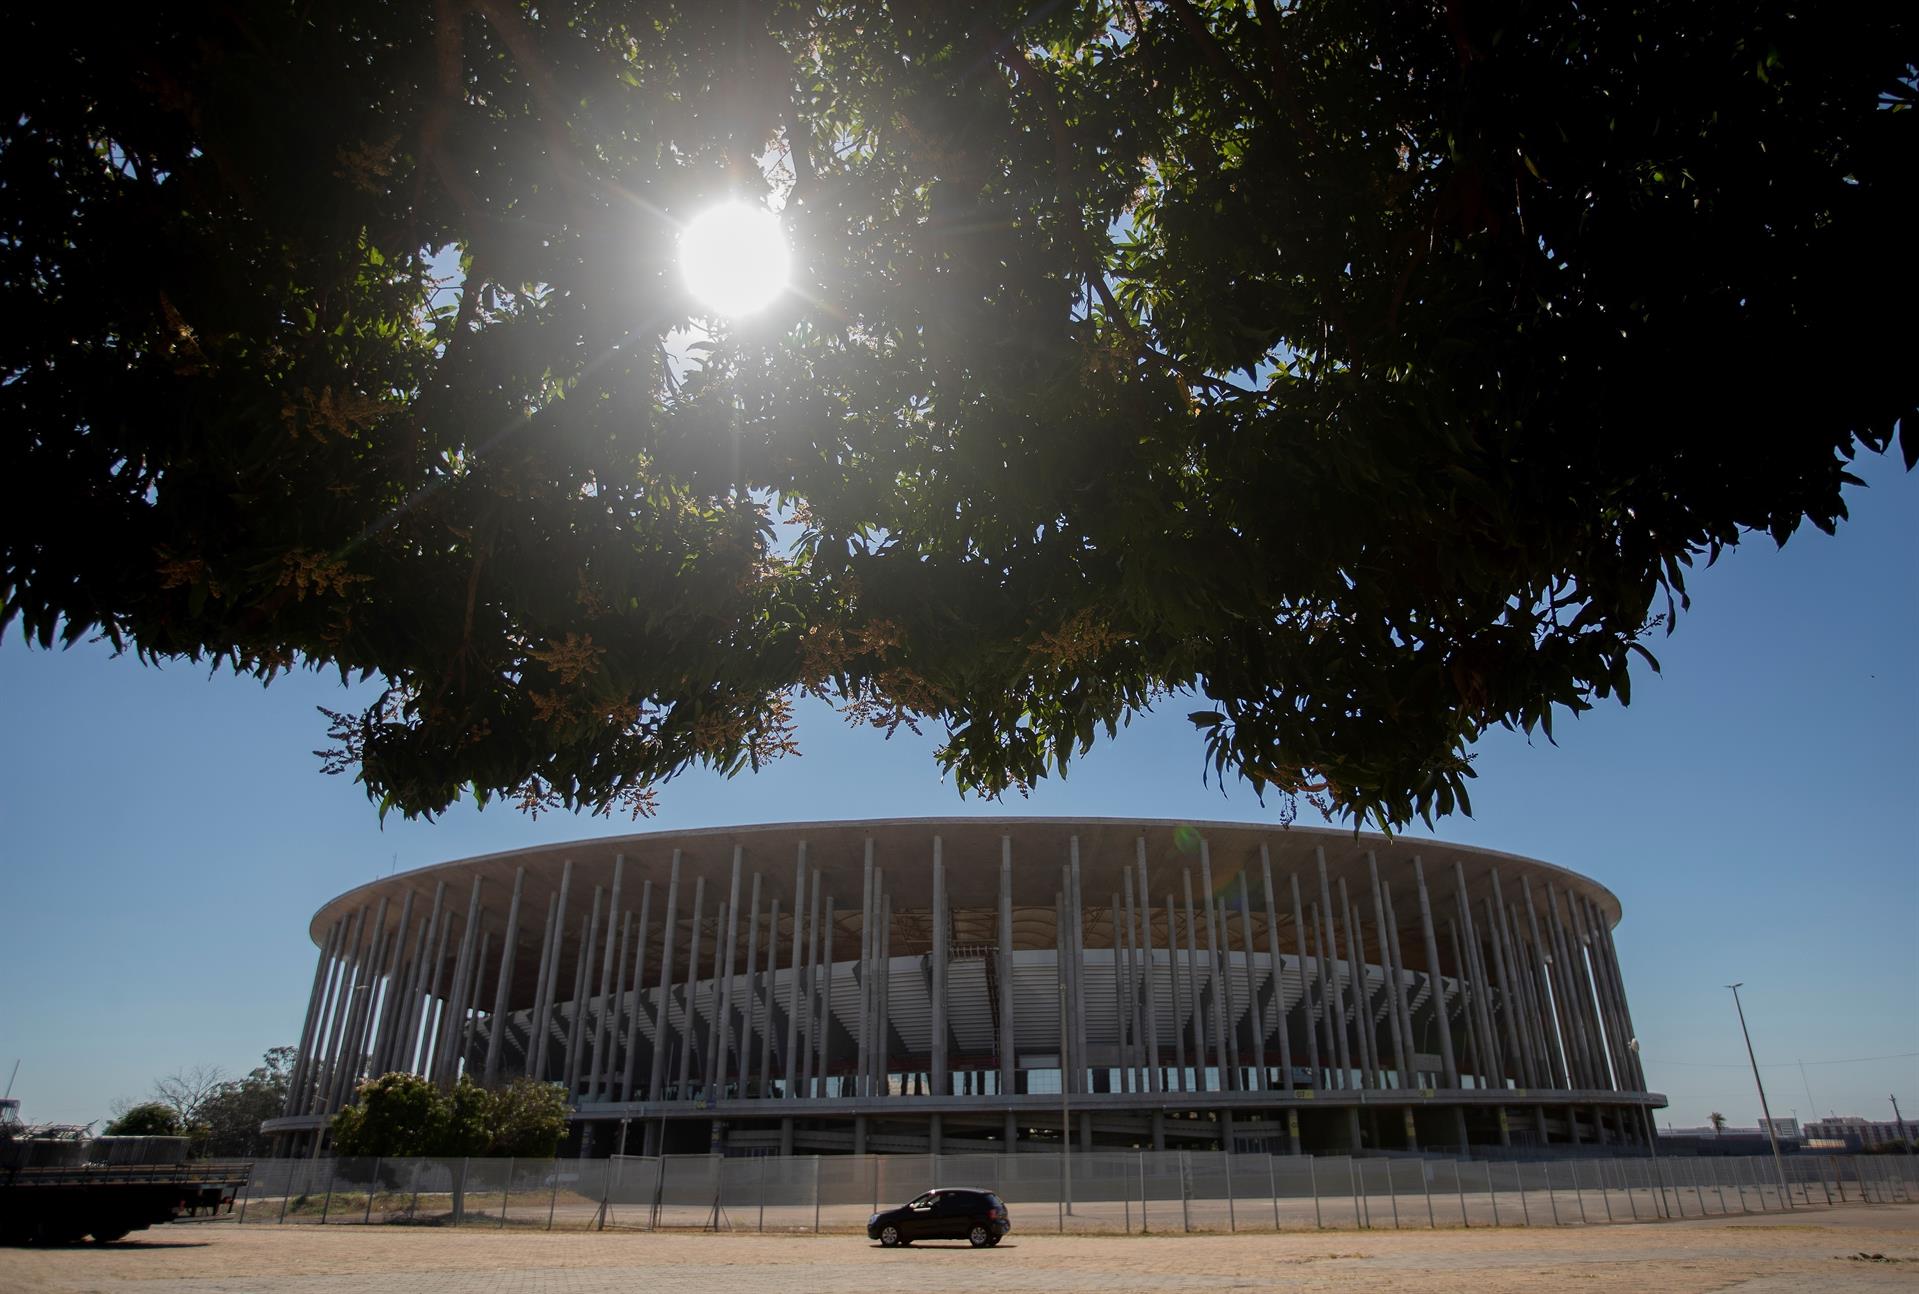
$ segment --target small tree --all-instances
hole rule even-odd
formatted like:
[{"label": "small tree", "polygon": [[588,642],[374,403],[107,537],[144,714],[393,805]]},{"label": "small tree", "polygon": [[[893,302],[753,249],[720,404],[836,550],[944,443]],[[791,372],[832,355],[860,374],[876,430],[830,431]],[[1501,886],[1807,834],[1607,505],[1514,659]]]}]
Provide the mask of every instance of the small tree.
[{"label": "small tree", "polygon": [[494,1138],[493,1153],[518,1158],[548,1158],[554,1155],[566,1134],[568,1106],[564,1085],[518,1078],[492,1093]]},{"label": "small tree", "polygon": [[1723,1135],[1723,1129],[1727,1121],[1722,1112],[1712,1111],[1708,1117],[1716,1136]]},{"label": "small tree", "polygon": [[167,1104],[157,1101],[152,1101],[131,1106],[105,1127],[103,1135],[126,1136],[181,1136],[183,1131],[181,1122],[175,1111]]},{"label": "small tree", "polygon": [[493,1094],[470,1077],[462,1076],[451,1091],[441,1097],[444,1112],[438,1140],[430,1154],[447,1157],[477,1157],[492,1154],[496,1125]]},{"label": "small tree", "polygon": [[221,1084],[200,1106],[200,1119],[207,1131],[201,1153],[210,1156],[249,1156],[259,1153],[262,1137],[260,1124],[283,1113],[295,1048],[283,1046],[272,1048],[263,1055],[263,1063],[242,1078]]},{"label": "small tree", "polygon": [[353,1157],[412,1157],[439,1154],[446,1122],[446,1099],[430,1081],[417,1075],[395,1072],[359,1084],[355,1103],[337,1112],[331,1124],[334,1151],[339,1155]]},{"label": "small tree", "polygon": [[490,1156],[541,1158],[552,1156],[566,1133],[567,1101],[563,1086],[517,1078],[505,1087],[491,1091],[469,1077],[462,1077],[449,1093],[415,1074],[391,1073],[359,1085],[355,1104],[336,1113],[332,1125],[334,1151],[341,1156],[399,1158],[420,1156],[456,1158]]}]

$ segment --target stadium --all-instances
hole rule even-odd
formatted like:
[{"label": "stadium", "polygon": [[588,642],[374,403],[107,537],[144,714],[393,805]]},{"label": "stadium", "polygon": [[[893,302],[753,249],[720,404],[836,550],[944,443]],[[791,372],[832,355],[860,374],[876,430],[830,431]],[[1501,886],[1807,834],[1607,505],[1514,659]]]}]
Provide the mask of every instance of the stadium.
[{"label": "stadium", "polygon": [[1647,1092],[1613,939],[1621,905],[1603,885],[1548,863],[1493,851],[1343,831],[1248,824],[1101,819],[960,818],[759,825],[612,837],[469,858],[392,876],[339,895],[314,915],[309,932],[319,951],[285,1115],[264,1124],[283,1154],[321,1152],[328,1122],[363,1078],[400,1069],[449,1085],[463,1074],[492,1085],[522,1076],[566,1085],[579,1153],[941,1153],[1142,1148],[1295,1153],[1579,1146],[1646,1147],[1662,1096]]}]

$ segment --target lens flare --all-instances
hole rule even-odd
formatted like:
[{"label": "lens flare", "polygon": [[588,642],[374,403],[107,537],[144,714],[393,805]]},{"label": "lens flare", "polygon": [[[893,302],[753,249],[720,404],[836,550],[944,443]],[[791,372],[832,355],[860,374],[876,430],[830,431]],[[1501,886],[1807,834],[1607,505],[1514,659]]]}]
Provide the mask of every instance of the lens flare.
[{"label": "lens flare", "polygon": [[786,288],[790,256],[776,215],[742,202],[729,202],[702,212],[684,227],[679,244],[681,268],[685,283],[696,300],[716,316],[739,317],[757,312],[772,303]]}]

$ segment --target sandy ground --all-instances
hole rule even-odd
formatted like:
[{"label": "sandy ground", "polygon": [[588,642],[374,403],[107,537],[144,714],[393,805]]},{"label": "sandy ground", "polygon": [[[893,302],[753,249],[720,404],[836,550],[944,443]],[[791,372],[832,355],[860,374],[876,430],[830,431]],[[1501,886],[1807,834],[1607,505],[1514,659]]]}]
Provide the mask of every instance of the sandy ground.
[{"label": "sandy ground", "polygon": [[1919,1290],[1919,1203],[1743,1217],[1560,1229],[1101,1237],[1012,1234],[999,1248],[976,1252],[962,1245],[928,1244],[884,1251],[857,1237],[602,1233],[494,1233],[423,1228],[238,1227],[229,1223],[181,1223],[138,1234],[119,1244],[55,1250],[0,1248],[0,1290],[114,1294],[257,1291],[267,1294],[468,1294],[633,1294],[775,1289],[781,1294],[966,1291],[1188,1291],[1245,1289],[1504,1292],[1571,1288],[1689,1294],[1694,1291]]}]

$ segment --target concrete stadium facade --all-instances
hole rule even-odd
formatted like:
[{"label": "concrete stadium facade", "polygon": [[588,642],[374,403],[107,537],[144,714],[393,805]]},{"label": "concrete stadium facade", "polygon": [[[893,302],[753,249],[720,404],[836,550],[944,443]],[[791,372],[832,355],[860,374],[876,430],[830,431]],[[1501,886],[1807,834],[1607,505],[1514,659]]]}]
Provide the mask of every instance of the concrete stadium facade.
[{"label": "concrete stadium facade", "polygon": [[1621,905],[1603,885],[1548,863],[1479,849],[1301,827],[1106,819],[961,818],[764,825],[632,835],[483,856],[395,875],[340,895],[315,914],[309,932],[320,950],[285,1115],[266,1124],[288,1154],[320,1151],[327,1121],[366,1076],[402,1069],[451,1085],[461,1073],[495,1084],[521,1075],[565,1084],[583,1153],[912,1153],[1031,1149],[1201,1148],[1306,1152],[1591,1144],[1646,1146],[1661,1097],[1646,1090],[1613,937]]}]

